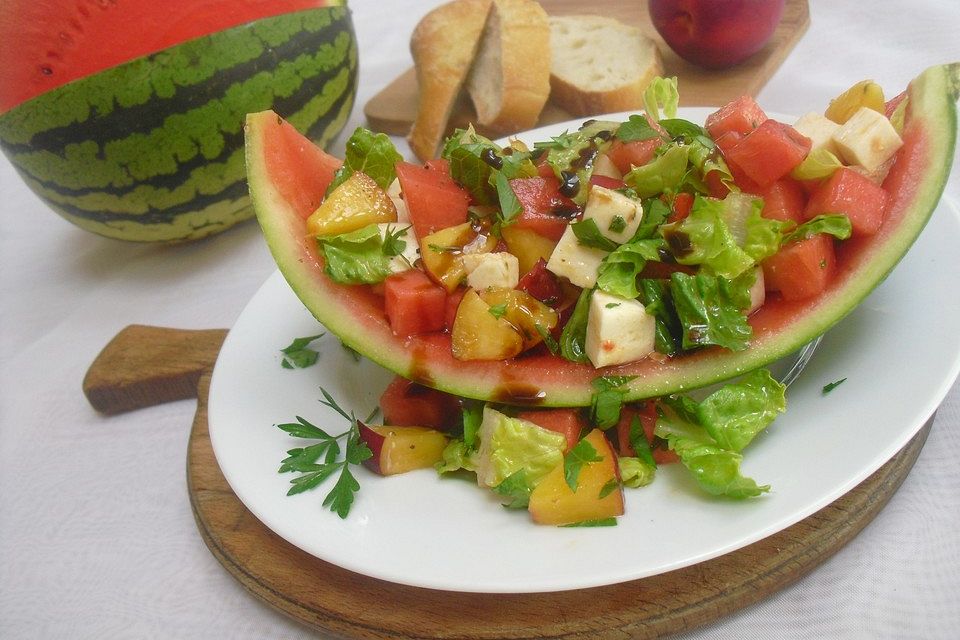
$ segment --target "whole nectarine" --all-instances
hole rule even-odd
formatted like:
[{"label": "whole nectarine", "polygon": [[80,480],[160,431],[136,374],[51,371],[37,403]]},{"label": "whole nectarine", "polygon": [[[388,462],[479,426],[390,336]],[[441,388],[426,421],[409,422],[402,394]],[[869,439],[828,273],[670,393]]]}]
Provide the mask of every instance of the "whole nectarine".
[{"label": "whole nectarine", "polygon": [[782,15],[785,0],[649,0],[649,13],[654,26],[669,46],[681,57],[702,67],[717,69],[735,65],[761,50],[771,37]]}]

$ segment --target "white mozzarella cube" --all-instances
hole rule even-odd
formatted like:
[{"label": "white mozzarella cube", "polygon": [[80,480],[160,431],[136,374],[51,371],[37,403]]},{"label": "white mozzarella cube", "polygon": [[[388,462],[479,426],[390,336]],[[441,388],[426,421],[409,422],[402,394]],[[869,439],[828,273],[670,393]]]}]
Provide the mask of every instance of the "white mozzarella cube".
[{"label": "white mozzarella cube", "polygon": [[519,265],[517,257],[507,252],[499,252],[495,253],[484,253],[464,254],[461,258],[463,266],[467,273],[467,283],[470,288],[481,290],[491,287],[515,288],[519,281]]},{"label": "white mozzarella cube", "polygon": [[643,217],[643,211],[640,203],[621,193],[599,186],[592,186],[584,211],[583,220],[593,219],[602,235],[615,242],[622,244],[630,240],[638,228]]},{"label": "white mozzarella cube", "polygon": [[746,315],[750,315],[764,304],[765,300],[765,283],[763,270],[760,266],[754,267],[755,278],[754,282],[749,291],[750,297],[750,306],[746,311]]},{"label": "white mozzarella cube", "polygon": [[886,116],[866,107],[861,107],[845,124],[841,125],[833,137],[842,158],[846,163],[863,166],[868,172],[873,172],[890,159],[903,144],[902,140]]},{"label": "white mozzarella cube", "polygon": [[571,227],[568,225],[553,251],[547,263],[547,269],[559,277],[565,277],[573,284],[582,288],[592,288],[597,280],[599,266],[608,253],[599,249],[581,245]]},{"label": "white mozzarella cube", "polygon": [[811,151],[822,148],[835,155],[840,155],[833,138],[834,134],[840,129],[839,125],[823,115],[815,112],[811,112],[804,115],[795,122],[794,129],[812,141]]},{"label": "white mozzarella cube", "polygon": [[385,238],[388,232],[395,237],[399,231],[400,233],[398,239],[404,242],[405,246],[399,255],[393,256],[390,261],[390,268],[392,272],[397,273],[409,270],[414,267],[415,263],[420,257],[420,249],[412,226],[408,224],[394,223],[378,223],[378,228],[381,238]]},{"label": "white mozzarella cube", "polygon": [[[394,179],[388,188],[386,192],[394,204],[397,212],[397,223],[410,223],[409,211],[401,192],[400,184],[398,179]],[[411,234],[414,232],[411,228]]]},{"label": "white mozzarella cube", "polygon": [[592,294],[589,307],[585,346],[586,354],[596,368],[627,363],[644,358],[655,350],[655,318],[647,313],[643,305],[637,300],[624,299],[599,290]]},{"label": "white mozzarella cube", "polygon": [[621,180],[623,176],[621,172],[609,157],[605,154],[599,154],[595,159],[593,165],[593,175],[603,176],[618,180]]}]

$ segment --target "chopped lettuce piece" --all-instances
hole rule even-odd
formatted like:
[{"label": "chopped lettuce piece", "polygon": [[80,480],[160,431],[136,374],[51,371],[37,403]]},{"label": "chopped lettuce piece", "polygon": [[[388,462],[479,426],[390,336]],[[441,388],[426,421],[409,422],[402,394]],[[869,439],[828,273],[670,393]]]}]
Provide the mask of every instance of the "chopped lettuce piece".
[{"label": "chopped lettuce piece", "polygon": [[647,261],[659,261],[664,244],[663,240],[659,238],[654,238],[633,241],[618,247],[605,257],[598,269],[597,286],[602,290],[613,295],[628,299],[638,298],[639,294],[637,283],[637,277],[643,269]]},{"label": "chopped lettuce piece", "polygon": [[825,233],[842,240],[849,238],[852,232],[852,225],[848,217],[843,214],[821,214],[801,224],[783,237],[782,243],[785,244],[789,242],[803,240],[819,233]]},{"label": "chopped lettuce piece", "polygon": [[525,471],[525,478],[532,490],[549,471],[563,463],[563,452],[566,447],[566,439],[562,434],[544,429],[529,421],[508,416],[485,405],[479,435],[479,447],[474,457],[478,482],[481,486],[495,487],[520,470]]},{"label": "chopped lettuce piece", "polygon": [[676,452],[681,462],[691,473],[701,488],[709,494],[740,499],[750,497],[755,497],[770,490],[768,485],[760,486],[752,479],[740,474],[741,454],[723,449],[714,442],[704,428],[696,424],[684,420],[667,407],[657,421],[655,434],[667,441],[670,449]]},{"label": "chopped lettuce piece", "polygon": [[636,457],[618,457],[618,464],[623,485],[632,488],[637,488],[649,485],[655,479],[656,471],[656,467]]},{"label": "chopped lettuce piece", "polygon": [[646,88],[643,96],[645,109],[649,117],[655,122],[659,121],[661,109],[668,118],[672,118],[676,116],[679,103],[679,95],[676,77],[665,78],[661,77],[655,77]]},{"label": "chopped lettuce piece", "polygon": [[586,123],[576,132],[566,132],[552,138],[550,142],[534,144],[538,151],[546,151],[545,159],[556,177],[571,188],[575,193],[566,193],[577,205],[585,205],[589,191],[588,187],[593,170],[593,162],[597,155],[606,149],[613,134],[620,126],[618,122],[592,120]]},{"label": "chopped lettuce piece", "polygon": [[459,470],[476,471],[476,466],[475,457],[476,451],[467,445],[463,440],[456,439],[449,442],[442,453],[441,460],[436,463],[435,468],[439,474],[444,474]]},{"label": "chopped lettuce piece", "polygon": [[662,409],[655,428],[655,435],[665,439],[704,490],[712,494],[739,498],[752,497],[769,490],[769,486],[758,486],[755,481],[740,474],[741,451],[786,408],[785,387],[773,378],[768,370],[762,369],[747,374],[739,380],[725,385],[699,403],[688,396],[670,396],[662,399]]},{"label": "chopped lettuce piece", "polygon": [[786,408],[785,387],[771,376],[768,370],[760,369],[747,374],[741,379],[723,386],[692,408],[697,421],[710,435],[715,442],[723,449],[740,452]]},{"label": "chopped lettuce piece", "polygon": [[522,177],[532,177],[537,175],[536,167],[530,158],[529,152],[512,148],[508,155],[495,143],[487,138],[476,133],[471,126],[464,130],[458,130],[447,140],[441,153],[441,157],[448,160],[451,176],[470,193],[476,203],[483,205],[498,204],[500,194],[497,187],[497,176],[502,175],[506,180]]},{"label": "chopped lettuce piece", "polygon": [[671,277],[670,289],[672,298],[682,330],[681,344],[684,350],[702,346],[718,345],[737,352],[746,349],[752,336],[752,330],[743,311],[744,287],[749,286],[743,278],[735,281],[700,273],[694,276],[675,271]]},{"label": "chopped lettuce piece", "polygon": [[817,180],[829,177],[838,169],[843,166],[842,162],[831,152],[823,147],[820,147],[812,150],[802,162],[791,171],[791,177],[798,180]]},{"label": "chopped lettuce piece", "polygon": [[680,264],[702,266],[709,272],[731,279],[736,277],[764,258],[775,253],[779,248],[786,223],[761,217],[762,201],[742,193],[731,193],[723,200],[719,200],[697,196],[688,216],[681,221],[663,225],[660,231]]},{"label": "chopped lettuce piece", "polygon": [[324,271],[336,282],[346,284],[368,284],[380,282],[392,273],[390,266],[392,256],[385,252],[383,238],[376,223],[354,231],[318,239],[318,244],[325,261]]},{"label": "chopped lettuce piece", "polygon": [[362,127],[358,127],[347,141],[346,145],[344,162],[335,174],[334,179],[328,188],[327,194],[331,193],[338,186],[357,171],[361,171],[370,177],[383,189],[387,189],[396,177],[395,165],[403,159],[388,136],[382,133],[375,133]]},{"label": "chopped lettuce piece", "polygon": [[667,191],[671,192],[676,191],[681,184],[687,171],[689,147],[671,143],[658,157],[644,165],[634,168],[624,176],[623,180],[630,188],[634,189],[640,198],[648,198]]}]

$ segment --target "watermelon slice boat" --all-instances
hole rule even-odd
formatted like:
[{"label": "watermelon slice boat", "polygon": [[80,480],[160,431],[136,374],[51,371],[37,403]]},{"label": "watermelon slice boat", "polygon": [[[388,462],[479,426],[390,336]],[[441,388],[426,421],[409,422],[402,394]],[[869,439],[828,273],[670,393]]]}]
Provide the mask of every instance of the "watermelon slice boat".
[{"label": "watermelon slice boat", "polygon": [[[820,296],[791,301],[773,297],[748,318],[754,334],[747,349],[735,352],[715,346],[670,359],[646,359],[600,370],[545,353],[525,355],[502,361],[460,361],[452,356],[450,334],[437,332],[405,337],[395,337],[384,311],[383,298],[366,286],[340,285],[325,275],[316,240],[307,233],[305,220],[292,203],[290,184],[300,184],[308,191],[312,176],[334,171],[325,157],[294,138],[290,127],[271,111],[248,115],[246,126],[246,157],[249,187],[255,210],[271,252],[291,288],[313,315],[352,349],[401,376],[456,395],[496,402],[550,406],[588,406],[593,392],[590,382],[600,375],[636,376],[623,388],[627,400],[638,400],[710,385],[769,364],[792,353],[819,336],[849,313],[886,277],[912,245],[935,210],[952,167],[957,125],[956,102],[960,85],[960,64],[931,67],[909,84],[902,136],[903,143],[883,184],[888,198],[883,226],[873,235],[851,239],[839,245],[835,275]],[[305,195],[318,200],[322,194]]]}]

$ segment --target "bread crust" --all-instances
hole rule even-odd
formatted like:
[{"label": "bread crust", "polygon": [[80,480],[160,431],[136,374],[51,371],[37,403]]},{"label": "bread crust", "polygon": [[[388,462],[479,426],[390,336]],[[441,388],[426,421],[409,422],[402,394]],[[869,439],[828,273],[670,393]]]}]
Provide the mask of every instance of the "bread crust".
[{"label": "bread crust", "polygon": [[478,122],[491,130],[503,133],[511,133],[535,126],[550,92],[550,30],[547,14],[540,5],[532,0],[493,0],[476,61],[467,81],[467,88],[476,109]]},{"label": "bread crust", "polygon": [[[609,18],[591,15],[551,17],[551,21],[576,27],[590,24],[592,27],[610,30],[612,36],[617,31],[621,36],[625,32],[639,44],[644,60],[627,61],[637,69],[629,81],[608,89],[598,89],[578,83],[565,76],[554,61],[550,79],[552,102],[577,117],[642,108],[644,91],[653,78],[664,73],[662,59],[655,42],[642,34],[640,30]],[[564,42],[559,42],[555,32],[551,46],[558,47],[566,46]],[[602,54],[612,57],[622,53],[611,48]],[[611,36],[611,47],[616,47],[613,41]]]},{"label": "bread crust", "polygon": [[414,152],[422,161],[436,157],[453,109],[474,60],[491,6],[491,0],[454,0],[432,10],[417,25],[411,37],[410,48],[415,64],[418,83],[419,101],[416,117],[407,140]]}]

